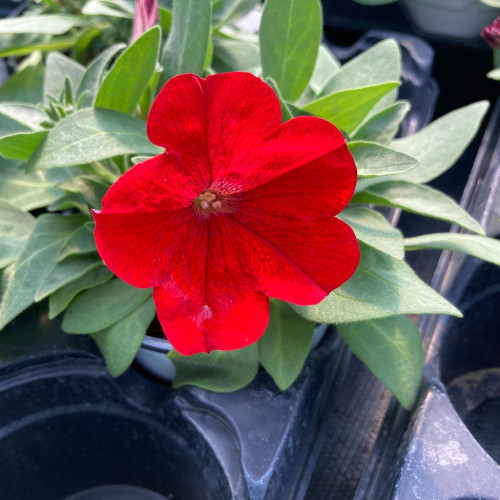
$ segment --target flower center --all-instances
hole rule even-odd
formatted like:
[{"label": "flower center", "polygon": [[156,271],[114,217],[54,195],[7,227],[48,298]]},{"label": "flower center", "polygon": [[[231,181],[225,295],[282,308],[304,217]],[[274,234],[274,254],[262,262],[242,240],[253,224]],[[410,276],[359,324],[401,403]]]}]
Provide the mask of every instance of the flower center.
[{"label": "flower center", "polygon": [[202,192],[198,197],[194,199],[194,203],[202,213],[207,214],[214,212],[220,212],[223,207],[222,200],[218,197],[216,193],[208,190]]}]

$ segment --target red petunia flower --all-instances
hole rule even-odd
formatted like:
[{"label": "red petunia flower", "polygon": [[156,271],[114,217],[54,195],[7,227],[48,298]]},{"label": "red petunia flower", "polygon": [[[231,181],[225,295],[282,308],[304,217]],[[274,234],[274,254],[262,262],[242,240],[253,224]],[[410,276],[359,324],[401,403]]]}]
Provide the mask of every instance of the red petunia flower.
[{"label": "red petunia flower", "polygon": [[102,211],[94,211],[97,248],[106,265],[124,281],[137,287],[154,287],[154,298],[160,322],[174,348],[184,354],[241,348],[259,340],[269,321],[269,296],[302,305],[318,303],[353,274],[359,262],[359,248],[351,227],[333,216],[344,208],[352,196],[357,178],[356,168],[342,135],[330,122],[314,117],[298,117],[281,124],[280,104],[271,88],[258,78],[246,73],[226,73],[209,76],[205,80],[190,74],[180,75],[167,82],[155,101],[149,114],[147,131],[150,141],[166,149],[163,154],[136,165],[117,180],[104,197]]}]

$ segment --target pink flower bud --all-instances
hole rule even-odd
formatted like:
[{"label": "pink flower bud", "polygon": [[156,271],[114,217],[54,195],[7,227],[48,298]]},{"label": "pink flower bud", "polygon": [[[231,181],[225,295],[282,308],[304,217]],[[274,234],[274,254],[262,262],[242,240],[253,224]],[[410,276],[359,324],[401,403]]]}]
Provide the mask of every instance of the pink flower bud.
[{"label": "pink flower bud", "polygon": [[500,49],[500,17],[497,17],[492,24],[486,27],[481,31],[481,35],[486,42],[494,49]]},{"label": "pink flower bud", "polygon": [[133,21],[132,34],[131,40],[132,42],[139,37],[156,23],[158,14],[158,0],[135,0],[135,13]]}]

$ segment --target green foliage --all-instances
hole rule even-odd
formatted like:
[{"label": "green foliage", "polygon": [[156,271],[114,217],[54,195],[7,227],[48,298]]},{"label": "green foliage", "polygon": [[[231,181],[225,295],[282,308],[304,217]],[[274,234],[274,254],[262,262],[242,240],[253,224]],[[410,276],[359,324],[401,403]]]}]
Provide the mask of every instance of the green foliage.
[{"label": "green foliage", "polygon": [[395,316],[387,318],[360,322],[353,324],[343,324],[338,327],[341,335],[357,357],[361,359],[372,372],[396,397],[404,408],[410,409],[414,406],[420,384],[424,355],[420,336],[417,326],[408,318],[404,316]]},{"label": "green foliage", "polygon": [[30,214],[26,212],[9,202],[0,198],[0,269],[12,263],[18,258],[22,251],[26,242],[34,228],[37,220]]},{"label": "green foliage", "polygon": [[132,44],[118,59],[111,70],[107,75],[101,85],[95,101],[95,107],[111,109],[128,114],[133,113],[153,76],[157,60],[160,40],[160,27],[155,27],[145,33]]},{"label": "green foliage", "polygon": [[87,108],[70,115],[57,123],[29,160],[26,169],[30,171],[36,169],[60,168],[76,165],[82,165],[119,155],[140,153],[156,155],[160,153],[161,149],[151,144],[147,138],[145,122],[113,110],[92,108]]},{"label": "green foliage", "polygon": [[300,108],[307,113],[330,121],[340,129],[348,134],[354,132],[358,126],[362,123],[366,116],[382,98],[392,90],[399,86],[399,82],[389,82],[381,84],[348,90],[341,90],[328,95],[306,105]]},{"label": "green foliage", "polygon": [[10,101],[19,102],[40,103],[43,99],[43,87],[45,67],[40,63],[29,65],[11,76],[0,88],[0,102],[6,102]]},{"label": "green foliage", "polygon": [[313,72],[319,48],[322,32],[321,7],[319,0],[292,0],[285,2],[278,0],[267,0],[264,7],[259,35],[260,39],[262,68],[264,77],[270,77],[275,81],[280,92],[284,99],[293,102],[297,100],[305,89]]},{"label": "green foliage", "polygon": [[398,260],[403,260],[404,256],[404,252],[403,237],[401,232],[390,224],[384,216],[377,211],[364,207],[348,206],[338,217],[351,226],[358,240]]},{"label": "green foliage", "polygon": [[4,136],[0,138],[0,154],[6,158],[17,160],[28,160],[32,154],[42,141],[47,135],[49,131],[38,131],[34,132],[25,132]]},{"label": "green foliage", "polygon": [[211,0],[174,0],[172,27],[162,53],[161,60],[163,71],[162,81],[163,83],[173,76],[184,73],[193,73],[201,76],[204,70],[210,43],[209,44],[211,25]]},{"label": "green foliage", "polygon": [[318,305],[306,306],[293,306],[294,310],[307,319],[321,323],[343,324],[406,314],[446,314],[461,316],[460,312],[451,304],[430,287],[424,283],[404,261],[393,258],[387,254],[361,243],[361,261],[353,277],[340,287],[332,292]]},{"label": "green foliage", "polygon": [[175,365],[176,375],[172,386],[176,388],[186,385],[194,385],[209,390],[219,392],[231,392],[243,388],[253,380],[258,370],[258,348],[256,343],[247,347],[231,351],[213,351],[209,354],[203,353],[184,357],[172,349],[168,355]]},{"label": "green foliage", "polygon": [[378,205],[398,207],[408,211],[458,224],[463,227],[479,234],[484,234],[484,231],[478,222],[474,219],[451,198],[440,192],[428,186],[424,186],[403,181],[387,181],[369,187],[360,192],[353,197],[352,203],[373,203]]},{"label": "green foliage", "polygon": [[302,318],[285,303],[277,300],[272,300],[269,324],[264,334],[258,342],[260,362],[281,390],[286,390],[298,377],[311,347],[314,325],[315,324]]},{"label": "green foliage", "polygon": [[150,297],[152,293],[150,289],[140,289],[133,287],[118,279],[113,279],[84,292],[77,296],[67,310],[63,318],[62,327],[65,332],[73,334],[83,334],[99,332],[110,327],[133,312]]},{"label": "green foliage", "polygon": [[376,143],[375,142],[357,141],[348,143],[349,150],[354,158],[357,168],[359,177],[373,177],[401,173],[405,172],[413,168],[419,163],[417,159]]},{"label": "green foliage", "polygon": [[438,249],[442,249],[467,254],[500,266],[500,241],[495,239],[477,235],[473,235],[458,233],[437,233],[433,234],[428,234],[411,238],[404,239],[405,250]]},{"label": "green foliage", "polygon": [[110,327],[92,334],[92,337],[97,344],[106,361],[109,370],[112,376],[116,377],[122,374],[132,363],[136,354],[140,347],[146,333],[147,328],[154,318],[156,313],[155,306],[151,296],[132,312],[122,319]]}]

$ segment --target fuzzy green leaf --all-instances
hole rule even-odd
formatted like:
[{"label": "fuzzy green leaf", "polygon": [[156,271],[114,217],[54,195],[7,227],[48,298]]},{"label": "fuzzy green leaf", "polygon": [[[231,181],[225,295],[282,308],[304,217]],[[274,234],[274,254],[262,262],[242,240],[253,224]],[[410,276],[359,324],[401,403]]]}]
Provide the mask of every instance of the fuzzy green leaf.
[{"label": "fuzzy green leaf", "polygon": [[216,392],[233,392],[246,386],[254,379],[258,370],[258,347],[256,342],[248,347],[230,351],[215,351],[188,356],[184,356],[173,350],[169,352],[168,356],[173,362],[177,371],[172,387],[176,388],[186,385],[192,385]]},{"label": "fuzzy green leaf", "polygon": [[92,338],[94,339],[105,359],[109,371],[114,378],[121,375],[132,363],[137,353],[146,334],[147,328],[154,318],[156,313],[154,302],[152,298],[149,298],[136,309],[124,318],[116,323],[111,327],[92,334]]},{"label": "fuzzy green leaf", "polygon": [[483,118],[489,106],[488,102],[482,101],[454,111],[440,118],[415,134],[393,141],[391,147],[401,152],[417,158],[420,162],[418,167],[409,172],[398,175],[398,180],[404,180],[417,183],[426,183],[440,175],[451,167],[463,153],[476,134]]},{"label": "fuzzy green leaf", "polygon": [[32,33],[56,35],[65,33],[75,26],[81,26],[86,23],[85,19],[73,15],[59,14],[43,14],[45,15],[22,16],[19,17],[0,19],[0,34],[25,33]]},{"label": "fuzzy green leaf", "polygon": [[354,158],[358,172],[358,176],[363,177],[371,177],[405,172],[413,168],[418,164],[418,160],[413,157],[403,154],[389,148],[373,142],[357,141],[348,143],[349,150]]},{"label": "fuzzy green leaf", "polygon": [[42,141],[47,135],[49,131],[38,131],[34,132],[23,132],[11,135],[8,135],[0,138],[0,154],[7,158],[17,160],[27,161]]},{"label": "fuzzy green leaf", "polygon": [[352,140],[374,141],[383,144],[388,144],[397,134],[402,121],[410,109],[410,104],[406,101],[398,101],[368,117],[351,136]]},{"label": "fuzzy green leaf", "polygon": [[394,394],[403,407],[409,410],[414,406],[418,392],[422,373],[424,356],[420,334],[416,325],[408,318],[404,316],[397,316],[387,318],[350,324],[340,325],[338,328],[342,336],[354,353],[390,391]]},{"label": "fuzzy green leaf", "polygon": [[286,390],[296,379],[301,371],[310,349],[313,335],[314,323],[306,320],[293,311],[286,303],[275,300],[271,301],[270,321],[264,334],[258,341],[260,362],[281,390]]},{"label": "fuzzy green leaf", "polygon": [[44,87],[44,91],[45,101],[48,102],[46,96],[51,95],[54,99],[59,99],[65,87],[65,82],[68,77],[73,89],[77,89],[85,72],[85,68],[81,65],[68,57],[58,52],[51,52],[47,57]]},{"label": "fuzzy green leaf", "polygon": [[458,252],[473,256],[500,266],[500,241],[495,239],[483,236],[457,233],[435,233],[404,239],[405,250],[440,249]]},{"label": "fuzzy green leaf", "polygon": [[85,334],[97,332],[113,325],[130,314],[146,300],[151,296],[151,289],[141,289],[133,287],[118,279],[114,279],[84,292],[73,301],[65,313],[62,324],[62,328],[65,332],[73,334]]},{"label": "fuzzy green leaf", "polygon": [[105,50],[90,63],[83,76],[77,90],[77,98],[81,96],[83,93],[87,92],[84,102],[84,107],[93,106],[98,92],[106,73],[107,68],[118,52],[122,50],[126,45],[121,43],[112,46]]},{"label": "fuzzy green leaf", "polygon": [[334,74],[339,71],[341,66],[337,59],[334,56],[327,46],[321,44],[320,46],[313,73],[309,82],[311,88],[316,95],[321,93],[325,85]]},{"label": "fuzzy green leaf", "polygon": [[411,212],[457,224],[476,233],[484,235],[484,231],[478,222],[473,218],[452,199],[443,193],[430,187],[403,181],[387,181],[369,187],[353,196],[352,203],[373,203],[378,205],[398,207]]},{"label": "fuzzy green leaf", "polygon": [[302,107],[302,110],[308,113],[325,119],[331,122],[339,128],[349,134],[353,132],[365,118],[369,112],[380,100],[386,94],[399,86],[399,82],[389,82],[381,84],[358,89],[340,91],[321,98]]},{"label": "fuzzy green leaf", "polygon": [[43,100],[43,86],[45,69],[43,64],[38,64],[30,65],[15,73],[0,87],[0,102],[17,102],[38,103]]},{"label": "fuzzy green leaf", "polygon": [[384,216],[378,212],[364,207],[348,206],[343,212],[336,216],[351,226],[357,238],[357,239],[370,246],[387,254],[396,259],[401,260],[404,258],[403,234],[397,229],[390,225]]},{"label": "fuzzy green leaf", "polygon": [[127,114],[132,114],[136,108],[150,81],[153,76],[158,56],[160,37],[160,28],[156,26],[145,33],[123,52],[103,81],[96,98],[95,107],[111,109]]},{"label": "fuzzy green leaf", "polygon": [[292,0],[285,2],[278,0],[267,0],[264,7],[259,34],[263,75],[272,78],[276,83],[283,98],[288,101],[293,102],[297,100],[305,89],[313,73],[322,34],[322,26],[321,5],[319,0]]},{"label": "fuzzy green leaf", "polygon": [[85,274],[62,287],[49,296],[49,318],[52,319],[65,310],[74,298],[81,292],[92,288],[108,281],[114,276],[105,266],[101,265],[100,267],[94,268]]},{"label": "fuzzy green leaf", "polygon": [[174,0],[172,26],[161,57],[161,61],[163,68],[163,74],[162,81],[164,82],[176,75],[186,73],[192,73],[202,76],[209,49],[209,45],[211,22],[211,0]]},{"label": "fuzzy green leaf", "polygon": [[450,303],[422,281],[404,261],[395,259],[384,253],[360,242],[361,254],[361,260],[357,270],[351,279],[343,285],[329,294],[320,304],[311,306],[292,306],[300,315],[312,321],[335,324],[348,323],[405,314],[446,314],[461,316],[460,312]]},{"label": "fuzzy green leaf", "polygon": [[0,330],[16,316],[34,302],[36,293],[38,289],[50,275],[55,265],[55,257],[68,238],[85,222],[86,218],[76,215],[67,216],[51,214],[39,216],[37,223],[16,263],[8,282],[4,288],[0,303]]},{"label": "fuzzy green leaf", "polygon": [[30,214],[22,210],[6,200],[0,199],[0,269],[14,262],[21,253],[27,240],[32,232],[36,224],[36,219]]},{"label": "fuzzy green leaf", "polygon": [[59,122],[49,133],[46,139],[33,154],[27,165],[26,170],[58,168],[85,164],[119,155],[140,153],[158,155],[162,150],[148,141],[146,133],[146,125],[143,121],[118,112],[113,110],[88,108],[68,116]]}]

